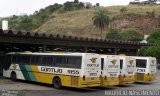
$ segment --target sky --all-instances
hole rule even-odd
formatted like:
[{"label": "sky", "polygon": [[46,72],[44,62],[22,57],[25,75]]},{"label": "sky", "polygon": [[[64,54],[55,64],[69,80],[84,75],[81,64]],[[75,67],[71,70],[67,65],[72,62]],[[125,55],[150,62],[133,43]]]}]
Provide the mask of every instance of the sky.
[{"label": "sky", "polygon": [[[63,4],[64,2],[69,1],[75,1],[73,0],[0,0],[0,17],[3,17],[15,15],[29,14],[33,14],[36,11],[42,8],[45,8],[46,6],[53,5],[55,3]],[[128,3],[132,0],[78,0],[81,2],[91,2],[93,4],[100,3],[101,6],[106,6],[121,5],[125,5],[130,4]]]}]

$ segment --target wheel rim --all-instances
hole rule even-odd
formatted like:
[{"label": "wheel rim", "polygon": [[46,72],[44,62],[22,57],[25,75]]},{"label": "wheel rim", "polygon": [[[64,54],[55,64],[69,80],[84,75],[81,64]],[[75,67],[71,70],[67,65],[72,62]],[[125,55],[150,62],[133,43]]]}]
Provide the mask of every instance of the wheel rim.
[{"label": "wheel rim", "polygon": [[59,78],[55,78],[54,81],[54,87],[56,88],[60,88],[61,86],[61,80]]},{"label": "wheel rim", "polygon": [[16,80],[16,75],[17,74],[13,73],[12,72],[11,77],[13,80]]}]

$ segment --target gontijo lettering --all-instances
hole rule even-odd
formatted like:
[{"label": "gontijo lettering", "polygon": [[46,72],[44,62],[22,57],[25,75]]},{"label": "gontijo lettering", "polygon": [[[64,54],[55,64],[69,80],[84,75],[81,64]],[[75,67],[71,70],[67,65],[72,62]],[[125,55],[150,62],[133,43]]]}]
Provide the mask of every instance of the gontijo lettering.
[{"label": "gontijo lettering", "polygon": [[41,67],[41,71],[46,72],[61,73],[62,73],[62,69],[59,69],[47,67]]}]

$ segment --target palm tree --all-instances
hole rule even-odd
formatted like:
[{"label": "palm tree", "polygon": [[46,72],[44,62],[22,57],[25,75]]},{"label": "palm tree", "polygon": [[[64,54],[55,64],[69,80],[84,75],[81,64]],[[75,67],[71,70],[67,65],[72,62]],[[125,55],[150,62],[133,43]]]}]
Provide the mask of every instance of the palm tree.
[{"label": "palm tree", "polygon": [[110,20],[109,15],[108,17],[108,12],[107,11],[103,9],[99,9],[99,10],[95,12],[95,16],[92,18],[93,22],[94,25],[101,30],[101,39],[102,37],[102,32],[105,28],[109,26]]}]

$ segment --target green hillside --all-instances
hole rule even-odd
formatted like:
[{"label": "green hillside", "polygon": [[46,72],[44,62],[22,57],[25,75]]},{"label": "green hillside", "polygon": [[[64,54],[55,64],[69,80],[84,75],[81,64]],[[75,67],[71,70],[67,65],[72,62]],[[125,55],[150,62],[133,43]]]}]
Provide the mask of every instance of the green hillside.
[{"label": "green hillside", "polygon": [[[52,13],[52,14],[48,20],[41,26],[35,30],[33,31],[38,32],[43,32],[59,34],[66,35],[70,35],[88,37],[101,37],[100,30],[96,28],[93,24],[92,17],[94,16],[94,12],[97,11],[97,8],[92,8],[90,9],[84,9],[72,11],[70,11],[63,13],[55,12],[57,13]],[[119,6],[105,7],[104,9],[110,12],[109,13],[110,18],[112,18],[112,22],[110,23],[110,27],[113,28],[119,29],[121,31],[126,28],[132,28],[132,27],[140,31],[140,32],[148,34],[153,31],[154,28],[159,26],[159,22],[157,21],[159,17],[160,13],[160,6],[150,5],[140,6],[132,5],[129,6],[125,6],[128,11],[124,14],[120,12],[120,9],[124,7],[124,6]],[[103,31],[103,37],[105,37],[106,33],[108,29],[107,29]],[[153,16],[154,14],[154,18]]]},{"label": "green hillside", "polygon": [[[93,25],[93,22],[92,17],[96,14],[94,14],[99,8],[104,9],[108,11],[111,21],[109,25],[109,28],[106,28],[102,33],[104,38],[109,29],[116,29],[120,32],[128,28],[133,28],[144,34],[150,34],[156,28],[160,26],[160,5],[137,5],[121,6],[101,7],[95,6],[89,7],[85,7],[83,3],[84,2],[67,2],[62,5],[57,3],[46,7],[34,12],[32,15],[28,15],[18,16],[14,15],[10,17],[3,18],[3,19],[7,19],[9,22],[9,28],[13,30],[30,31],[38,32],[43,33],[43,32],[48,33],[58,34],[65,35],[69,35],[87,37],[91,37],[100,38],[101,34],[100,30]],[[125,12],[120,11],[125,8]],[[70,4],[72,5],[67,5]]]}]

